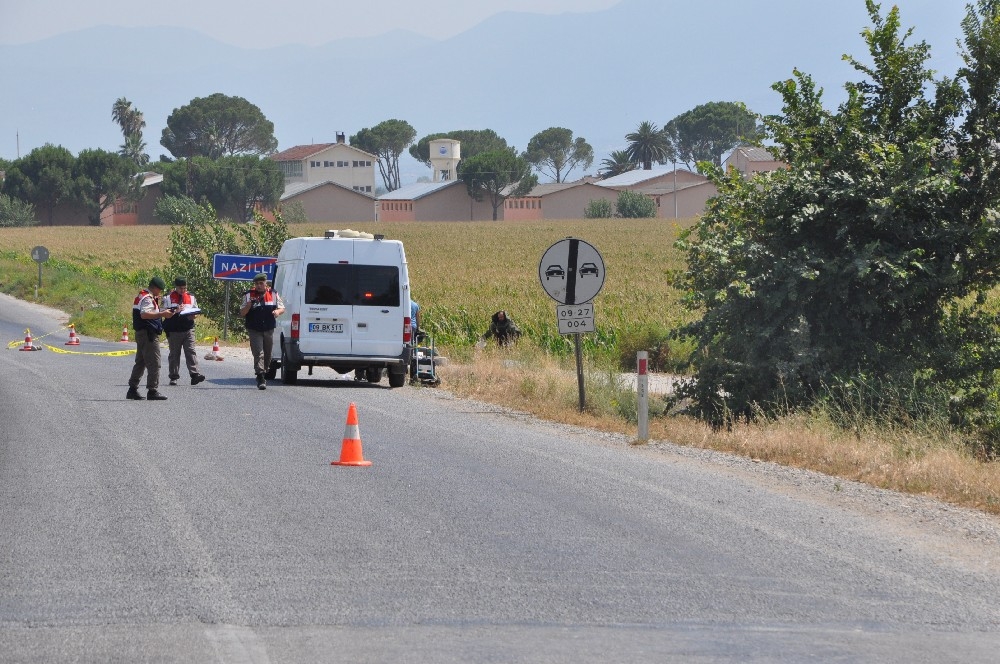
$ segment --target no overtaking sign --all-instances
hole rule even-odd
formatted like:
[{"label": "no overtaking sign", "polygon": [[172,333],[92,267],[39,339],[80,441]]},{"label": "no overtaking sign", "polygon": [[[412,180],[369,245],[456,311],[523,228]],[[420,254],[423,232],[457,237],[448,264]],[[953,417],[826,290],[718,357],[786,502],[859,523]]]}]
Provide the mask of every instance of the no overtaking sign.
[{"label": "no overtaking sign", "polygon": [[585,241],[574,238],[566,238],[555,243],[543,254],[539,267],[539,278],[544,290],[557,302],[564,305],[575,305],[591,301],[602,289],[605,278],[605,272],[603,259],[597,249]]}]

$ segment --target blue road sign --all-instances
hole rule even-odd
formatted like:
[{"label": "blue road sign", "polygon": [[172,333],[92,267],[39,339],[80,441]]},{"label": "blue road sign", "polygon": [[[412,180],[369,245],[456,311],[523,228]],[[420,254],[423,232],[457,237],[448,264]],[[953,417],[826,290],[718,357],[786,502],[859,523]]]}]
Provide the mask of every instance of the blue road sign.
[{"label": "blue road sign", "polygon": [[277,257],[272,257],[241,255],[214,254],[213,267],[213,277],[218,280],[241,281],[251,281],[256,274],[263,273],[268,275],[269,280],[273,282]]}]

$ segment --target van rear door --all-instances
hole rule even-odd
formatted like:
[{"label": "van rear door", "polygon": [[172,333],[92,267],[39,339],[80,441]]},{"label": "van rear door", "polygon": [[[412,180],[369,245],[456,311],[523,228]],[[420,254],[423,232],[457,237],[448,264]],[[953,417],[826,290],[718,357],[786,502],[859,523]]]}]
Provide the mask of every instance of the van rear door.
[{"label": "van rear door", "polygon": [[306,242],[304,256],[304,284],[302,294],[303,300],[300,318],[299,349],[305,355],[350,355],[352,346],[352,294],[349,285],[349,273],[353,259],[353,242]]},{"label": "van rear door", "polygon": [[354,327],[352,333],[352,354],[366,356],[399,356],[403,350],[403,316],[409,316],[409,301],[401,286],[405,278],[405,263],[400,242],[356,241],[354,254],[357,294],[353,310]]}]

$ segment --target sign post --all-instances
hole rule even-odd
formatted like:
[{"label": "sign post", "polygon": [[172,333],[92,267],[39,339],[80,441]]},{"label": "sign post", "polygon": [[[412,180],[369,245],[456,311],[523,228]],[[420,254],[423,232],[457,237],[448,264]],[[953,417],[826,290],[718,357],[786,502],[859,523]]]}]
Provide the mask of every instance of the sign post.
[{"label": "sign post", "polygon": [[230,308],[231,281],[252,281],[256,274],[263,273],[268,275],[269,281],[273,282],[277,258],[247,255],[213,254],[213,277],[217,280],[225,280],[225,309],[223,339],[228,340],[228,328]]},{"label": "sign post", "polygon": [[35,290],[35,299],[37,302],[38,296],[38,291],[42,284],[42,264],[49,259],[49,253],[46,247],[42,246],[36,246],[31,251],[31,257],[38,265],[38,278]]},{"label": "sign post", "polygon": [[637,351],[637,405],[638,439],[643,442],[648,441],[649,436],[648,429],[648,351]]},{"label": "sign post", "polygon": [[573,334],[574,339],[579,395],[579,408],[582,413],[585,407],[585,392],[580,333],[595,331],[593,299],[602,289],[605,277],[605,271],[603,259],[597,249],[585,241],[570,237],[554,244],[545,251],[539,265],[539,280],[546,293],[562,306],[555,307],[560,334]]}]

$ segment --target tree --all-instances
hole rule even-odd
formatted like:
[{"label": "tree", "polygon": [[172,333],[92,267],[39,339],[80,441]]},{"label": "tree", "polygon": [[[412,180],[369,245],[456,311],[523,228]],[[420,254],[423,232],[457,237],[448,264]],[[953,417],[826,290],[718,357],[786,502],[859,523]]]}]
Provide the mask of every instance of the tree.
[{"label": "tree", "polygon": [[225,156],[246,155],[269,155],[277,149],[273,123],[268,120],[257,106],[241,97],[232,97],[216,93],[204,98],[195,98],[187,105],[173,110],[167,120],[167,127],[163,129],[160,142],[176,159],[202,156],[215,159]]},{"label": "tree", "polygon": [[685,163],[690,169],[699,161],[708,161],[721,166],[721,155],[737,146],[759,143],[761,129],[757,123],[757,115],[747,109],[744,104],[736,102],[711,102],[699,106],[676,117],[666,124],[663,130],[670,142],[670,152],[675,155],[676,160]]},{"label": "tree", "polygon": [[3,192],[34,205],[36,209],[44,211],[44,219],[52,226],[54,210],[62,203],[73,200],[74,194],[73,171],[75,158],[65,147],[47,144],[35,149],[24,157],[15,161],[8,170],[3,185]]},{"label": "tree", "polygon": [[382,122],[371,128],[365,128],[349,138],[351,145],[376,156],[379,169],[384,183],[388,191],[393,191],[400,188],[399,158],[405,149],[412,144],[416,136],[416,130],[406,121],[395,119],[391,119]]},{"label": "tree", "polygon": [[112,117],[122,130],[124,142],[120,149],[120,154],[130,159],[139,167],[144,167],[149,161],[149,155],[145,153],[146,144],[143,139],[142,132],[146,125],[142,112],[132,107],[132,103],[122,96],[114,104],[112,110]]},{"label": "tree", "polygon": [[954,78],[935,81],[925,65],[930,51],[924,42],[909,46],[895,6],[883,17],[873,0],[865,2],[873,25],[862,32],[873,64],[847,58],[863,80],[846,84],[848,98],[835,112],[826,110],[811,77],[796,71],[793,79],[773,85],[784,101],[782,114],[764,119],[765,133],[789,167],[748,181],[711,166],[708,174],[720,190],[705,214],[677,245],[687,252],[687,267],[680,279],[687,305],[701,314],[701,319],[681,330],[697,341],[694,378],[680,393],[694,400],[693,411],[715,423],[805,407],[847,391],[876,413],[914,417],[932,403],[970,434],[979,451],[1000,452],[999,390],[1000,318],[984,307],[985,293],[1000,283],[1000,249],[996,221],[1000,204],[1000,173],[995,165],[1000,129],[1000,6],[992,0],[979,0],[963,21],[965,65]]},{"label": "tree", "polygon": [[430,168],[431,164],[429,152],[430,148],[430,141],[442,138],[446,138],[459,141],[461,145],[461,155],[463,159],[471,158],[483,152],[495,150],[508,149],[508,143],[494,131],[490,129],[482,130],[459,130],[443,133],[430,134],[422,138],[409,148],[410,155]]},{"label": "tree", "polygon": [[[211,270],[214,253],[275,256],[289,235],[286,225],[280,214],[276,214],[274,222],[257,215],[253,224],[231,225],[219,219],[211,206],[200,206],[187,197],[164,196],[156,204],[154,214],[160,221],[171,224],[168,273],[185,275],[191,290],[197,293],[199,305],[207,315],[217,321],[224,320],[226,313],[226,282],[214,279]],[[240,298],[234,297],[230,299],[229,317],[234,320],[238,317]],[[230,333],[242,334],[242,328],[238,328]]]},{"label": "tree", "polygon": [[507,196],[515,197],[524,196],[537,185],[538,177],[531,173],[531,165],[522,157],[518,156],[513,148],[483,152],[469,159],[463,159],[458,165],[458,175],[466,184],[470,196],[479,201],[486,197],[493,208],[493,220],[497,221],[499,208]]},{"label": "tree", "polygon": [[549,169],[548,175],[557,183],[562,182],[575,167],[581,165],[586,170],[593,162],[593,148],[581,136],[574,139],[572,130],[559,127],[552,127],[537,134],[530,139],[527,150],[522,156],[537,170]]},{"label": "tree", "polygon": [[270,208],[277,204],[284,189],[284,179],[279,166],[273,160],[252,155],[241,155],[214,159],[199,157],[156,165],[164,176],[163,189],[164,195],[176,197],[189,197],[201,204],[208,204],[221,215],[242,222],[252,220],[257,204]]},{"label": "tree", "polygon": [[626,150],[631,162],[641,163],[644,170],[651,170],[653,161],[662,164],[675,158],[667,135],[653,123],[644,120],[637,128],[635,132],[629,133],[625,137],[629,144]]},{"label": "tree", "polygon": [[117,154],[100,149],[90,149],[81,151],[74,164],[73,173],[75,195],[86,212],[91,225],[99,226],[103,212],[114,205],[119,198],[128,201],[137,201],[141,194],[141,178],[136,175],[133,161]]},{"label": "tree", "polygon": [[627,150],[619,150],[611,152],[608,158],[602,160],[602,167],[599,172],[602,178],[605,179],[619,175],[637,168],[637,163],[632,160]]},{"label": "tree", "polygon": [[30,204],[7,194],[0,193],[0,227],[7,227],[30,226],[37,224],[34,207]]}]

